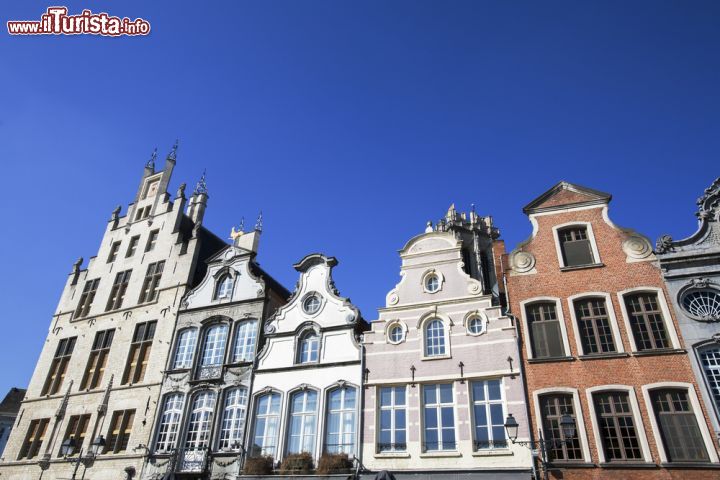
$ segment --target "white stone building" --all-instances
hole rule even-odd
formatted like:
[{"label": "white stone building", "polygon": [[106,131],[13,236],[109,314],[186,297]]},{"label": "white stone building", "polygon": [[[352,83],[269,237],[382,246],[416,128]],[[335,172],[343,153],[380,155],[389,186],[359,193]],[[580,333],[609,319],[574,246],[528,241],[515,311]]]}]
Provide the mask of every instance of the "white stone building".
[{"label": "white stone building", "polygon": [[516,328],[511,318],[505,315],[500,304],[497,264],[503,251],[490,217],[460,214],[452,207],[434,229],[429,223],[426,232],[409,240],[401,251],[401,281],[387,294],[385,307],[364,337],[366,371],[362,463],[370,472],[389,471],[398,479],[529,479],[532,463],[529,449],[509,442],[503,425],[508,413],[513,412],[523,426],[519,440],[528,440],[526,407]]},{"label": "white stone building", "polygon": [[77,465],[77,476],[95,480],[115,480],[135,477],[140,471],[145,453],[143,447],[150,442],[156,406],[180,300],[196,275],[203,276],[204,259],[225,244],[201,226],[208,196],[202,179],[188,203],[181,184],[173,201],[168,193],[168,186],[176,160],[174,147],[161,171],[154,171],[155,153],[145,168],[135,199],[123,217],[116,208],[107,226],[97,254],[82,268],[82,258],[74,264],[49,327],[49,332],[0,465],[1,478],[17,480],[70,478]]},{"label": "white stone building", "polygon": [[267,323],[264,329],[266,342],[258,357],[252,389],[251,416],[247,443],[249,456],[271,456],[277,464],[290,454],[309,452],[316,464],[324,453],[346,453],[351,459],[357,455],[360,438],[360,414],[362,374],[362,361],[359,333],[367,326],[359,312],[347,299],[340,296],[332,279],[332,269],[337,263],[335,258],[312,253],[294,266],[301,273],[298,285],[287,305],[283,306]]},{"label": "white stone building", "polygon": [[260,232],[258,227],[252,232],[236,235],[235,241],[210,259],[205,278],[182,299],[172,347],[166,368],[150,452],[142,479],[159,479],[170,473],[187,478],[234,479],[240,472],[242,455],[245,449],[245,428],[247,417],[247,403],[252,383],[252,372],[264,320],[286,302],[289,292],[261,269],[255,261]]}]

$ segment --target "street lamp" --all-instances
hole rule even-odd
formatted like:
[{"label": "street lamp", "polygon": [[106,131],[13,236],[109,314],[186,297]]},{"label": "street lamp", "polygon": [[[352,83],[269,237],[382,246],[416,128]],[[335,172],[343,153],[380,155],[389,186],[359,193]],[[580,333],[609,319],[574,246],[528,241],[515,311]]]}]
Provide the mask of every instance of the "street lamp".
[{"label": "street lamp", "polygon": [[537,441],[517,441],[519,427],[518,423],[512,414],[508,414],[504,425],[508,437],[513,444],[517,444],[528,447],[531,451],[537,452],[540,461],[544,479],[548,480],[549,462],[547,455],[547,447],[556,448],[563,445],[571,444],[576,434],[576,424],[574,418],[565,412],[560,419],[559,424],[563,439],[553,439],[547,440],[543,438],[542,428],[539,429]]},{"label": "street lamp", "polygon": [[83,458],[83,450],[81,448],[77,457],[68,459],[67,457],[74,454],[77,445],[73,437],[71,437],[62,442],[60,449],[60,453],[66,461],[74,463],[74,470],[71,478],[75,480],[80,464],[82,464],[87,468],[89,464],[93,461],[105,444],[105,440],[102,435],[100,435],[94,439],[89,448],[87,456]]}]

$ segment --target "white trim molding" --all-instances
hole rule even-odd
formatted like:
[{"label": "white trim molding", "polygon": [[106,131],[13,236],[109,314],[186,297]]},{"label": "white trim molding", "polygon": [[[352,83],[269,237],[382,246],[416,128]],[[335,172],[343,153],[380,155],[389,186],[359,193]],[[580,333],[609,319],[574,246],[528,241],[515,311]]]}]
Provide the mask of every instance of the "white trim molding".
[{"label": "white trim molding", "polygon": [[594,263],[589,265],[596,265],[601,263],[601,259],[599,253],[593,230],[592,223],[584,221],[574,221],[552,226],[552,227],[559,267],[563,268],[567,267],[563,259],[561,245],[558,231],[561,229],[574,226],[581,226],[587,229],[588,240],[590,241]]},{"label": "white trim molding", "polygon": [[602,385],[586,389],[586,393],[590,417],[598,455],[599,463],[608,463],[604,451],[602,438],[601,438],[593,396],[593,394],[611,391],[619,391],[627,393],[629,399],[638,438],[643,456],[643,462],[651,464],[654,463],[649,446],[639,405],[635,391],[633,387],[625,385]]},{"label": "white trim molding", "polygon": [[574,334],[579,355],[592,355],[585,352],[582,346],[582,341],[580,335],[579,327],[575,310],[574,302],[584,298],[599,297],[604,299],[606,304],[606,308],[608,315],[616,349],[616,353],[624,353],[625,351],[617,320],[615,313],[611,295],[605,292],[584,292],[582,293],[573,295],[567,298],[568,305],[572,321]]},{"label": "white trim molding", "polygon": [[697,423],[709,458],[712,463],[719,463],[719,459],[698,398],[697,394],[693,385],[689,383],[679,382],[659,382],[642,386],[642,392],[650,421],[651,427],[662,463],[671,463],[668,457],[657,420],[650,395],[652,390],[667,389],[680,389],[686,391],[690,400]]},{"label": "white trim molding", "polygon": [[631,348],[631,351],[635,352],[639,351],[636,343],[630,321],[630,317],[628,313],[625,300],[625,296],[629,294],[647,292],[655,293],[657,297],[659,306],[663,316],[663,320],[673,349],[678,349],[682,348],[680,342],[663,290],[657,287],[644,286],[646,287],[637,287],[617,292],[617,295]]},{"label": "white trim molding", "polygon": [[589,447],[588,438],[585,425],[583,411],[578,390],[570,387],[550,387],[548,388],[533,390],[533,406],[538,429],[542,429],[544,438],[548,438],[544,429],[542,411],[540,404],[540,397],[545,395],[554,394],[570,394],[573,398],[573,404],[575,412],[576,428],[576,434],[580,440],[583,456],[583,462],[588,463],[592,461]]},{"label": "white trim molding", "polygon": [[523,337],[523,341],[526,351],[527,358],[531,359],[535,358],[531,339],[528,319],[526,313],[526,307],[531,304],[539,302],[553,302],[556,306],[556,313],[559,321],[565,355],[568,357],[572,355],[567,331],[567,326],[565,322],[561,299],[556,297],[540,296],[527,299],[520,302],[520,313],[522,321]]}]

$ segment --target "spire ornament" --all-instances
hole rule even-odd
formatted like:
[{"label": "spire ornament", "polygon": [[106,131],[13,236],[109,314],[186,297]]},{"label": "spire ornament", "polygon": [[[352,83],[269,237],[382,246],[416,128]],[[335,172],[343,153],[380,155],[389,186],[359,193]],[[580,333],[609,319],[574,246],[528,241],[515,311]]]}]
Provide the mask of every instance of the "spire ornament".
[{"label": "spire ornament", "polygon": [[146,164],[146,168],[152,169],[154,172],[155,166],[155,162],[157,158],[157,149],[156,147],[151,155],[151,157]]},{"label": "spire ornament", "polygon": [[203,194],[207,195],[208,191],[207,192],[206,177],[206,171],[204,168],[202,175],[200,179],[197,183],[194,190],[193,195],[198,195]]},{"label": "spire ornament", "polygon": [[171,160],[174,161],[176,160],[178,145],[179,141],[176,138],[175,142],[167,156],[167,160]]},{"label": "spire ornament", "polygon": [[260,211],[255,224],[254,230],[258,232],[258,233],[262,233],[263,225],[263,216],[262,211]]}]

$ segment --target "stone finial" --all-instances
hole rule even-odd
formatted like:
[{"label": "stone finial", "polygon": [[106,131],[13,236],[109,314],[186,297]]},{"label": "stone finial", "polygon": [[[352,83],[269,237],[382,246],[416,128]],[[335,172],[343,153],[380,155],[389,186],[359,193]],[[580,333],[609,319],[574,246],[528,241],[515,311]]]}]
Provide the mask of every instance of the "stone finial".
[{"label": "stone finial", "polygon": [[206,170],[203,170],[203,173],[201,177],[197,183],[194,190],[193,195],[198,195],[203,194],[207,195],[208,191],[207,192],[206,177]]},{"label": "stone finial", "polygon": [[256,220],[256,224],[255,225],[254,230],[260,233],[262,232],[263,226],[263,215],[261,210]]},{"label": "stone finial", "polygon": [[179,187],[178,188],[176,195],[176,198],[185,198],[185,192],[184,194],[186,187],[186,183],[181,183]]},{"label": "stone finial", "polygon": [[427,221],[425,231],[425,233],[429,233],[433,232],[433,226],[432,221]]},{"label": "stone finial", "polygon": [[150,158],[146,164],[146,168],[150,169],[154,171],[155,166],[155,162],[157,158],[157,148],[155,148],[152,153]]},{"label": "stone finial", "polygon": [[82,258],[84,257],[79,257],[73,264],[73,273],[77,273],[79,271],[84,259]]},{"label": "stone finial", "polygon": [[174,144],[171,149],[166,158],[169,160],[175,161],[176,160],[178,145],[178,139],[176,139]]},{"label": "stone finial", "polygon": [[121,206],[119,205],[112,211],[111,220],[111,221],[115,222],[119,219],[119,215],[121,210]]}]

